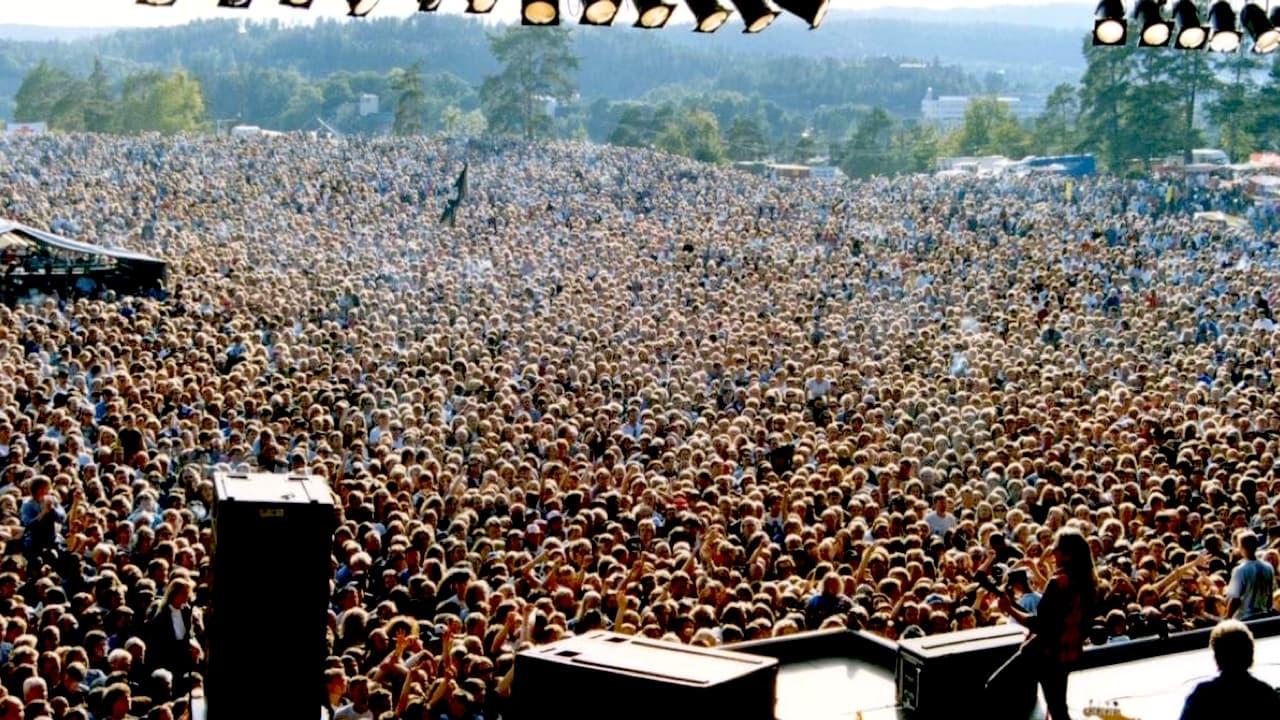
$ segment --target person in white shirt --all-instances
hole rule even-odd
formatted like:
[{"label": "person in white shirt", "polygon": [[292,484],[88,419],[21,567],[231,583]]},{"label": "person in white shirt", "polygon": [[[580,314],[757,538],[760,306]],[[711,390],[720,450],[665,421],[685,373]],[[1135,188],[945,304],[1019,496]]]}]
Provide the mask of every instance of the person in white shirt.
[{"label": "person in white shirt", "polygon": [[943,536],[948,531],[954,528],[958,522],[956,516],[949,512],[950,499],[943,493],[939,492],[933,496],[933,508],[924,518],[934,536]]},{"label": "person in white shirt", "polygon": [[808,380],[805,386],[809,402],[824,397],[831,391],[832,383],[825,375],[825,368],[822,366],[817,366],[813,377]]}]

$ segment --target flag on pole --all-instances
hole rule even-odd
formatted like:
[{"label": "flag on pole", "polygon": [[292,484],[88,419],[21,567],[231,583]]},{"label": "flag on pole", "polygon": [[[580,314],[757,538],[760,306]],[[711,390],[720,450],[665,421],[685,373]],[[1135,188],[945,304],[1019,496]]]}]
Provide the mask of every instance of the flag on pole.
[{"label": "flag on pole", "polygon": [[464,162],[464,166],[454,185],[456,192],[456,199],[459,203],[466,197],[468,190],[468,180],[469,162]]}]

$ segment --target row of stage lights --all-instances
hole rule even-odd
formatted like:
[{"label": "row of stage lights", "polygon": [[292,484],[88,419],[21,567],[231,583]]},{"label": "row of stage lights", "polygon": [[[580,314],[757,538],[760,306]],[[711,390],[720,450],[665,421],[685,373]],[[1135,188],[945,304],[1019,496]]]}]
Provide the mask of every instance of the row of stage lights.
[{"label": "row of stage lights", "polygon": [[[1206,47],[1212,52],[1235,53],[1242,45],[1242,34],[1237,24],[1237,15],[1228,0],[1219,0],[1210,7],[1208,26],[1202,24],[1199,12],[1193,0],[1178,0],[1168,20],[1163,14],[1164,0],[1138,0],[1132,16],[1140,28],[1139,47],[1166,47],[1172,44],[1181,50],[1198,50]],[[1249,36],[1255,53],[1264,54],[1273,52],[1280,48],[1280,7],[1273,9],[1269,15],[1259,4],[1246,0],[1239,15],[1240,25]],[[1096,8],[1093,42],[1097,46],[1121,46],[1127,44],[1128,26],[1123,0],[1101,0]]]},{"label": "row of stage lights", "polygon": [[[799,17],[815,29],[823,22],[830,0],[729,0],[734,8],[743,17],[746,34],[759,32],[770,26],[783,10]],[[734,11],[717,0],[684,0],[695,18],[695,32],[713,33],[724,25]],[[633,0],[638,16],[635,26],[648,29],[663,28],[676,10],[676,4],[663,0]],[[561,17],[559,0],[522,0],[521,20],[524,25],[559,25]],[[583,11],[579,22],[584,25],[607,26],[612,24],[624,0],[583,0]],[[365,17],[376,7],[380,0],[347,0],[350,17]],[[495,6],[498,0],[467,0],[467,13],[488,14]],[[218,0],[218,7],[247,9],[253,0]],[[301,9],[310,9],[313,0],[280,0],[281,5]],[[442,0],[419,0],[419,11],[434,12],[440,7]],[[172,6],[177,0],[136,0],[139,5]]]}]

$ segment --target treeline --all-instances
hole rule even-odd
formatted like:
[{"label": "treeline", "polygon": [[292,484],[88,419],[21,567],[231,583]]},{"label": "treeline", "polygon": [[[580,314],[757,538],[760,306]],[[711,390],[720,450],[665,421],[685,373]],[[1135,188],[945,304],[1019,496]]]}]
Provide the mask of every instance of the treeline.
[{"label": "treeline", "polygon": [[80,78],[42,61],[24,79],[16,95],[15,119],[19,122],[48,122],[55,130],[118,133],[164,132],[173,133],[201,130],[206,124],[206,111],[200,83],[181,70],[169,74],[152,70],[131,74],[118,83],[111,83],[101,63],[96,63],[88,77]]},{"label": "treeline", "polygon": [[[707,161],[766,160],[806,162],[820,157],[856,177],[932,170],[938,156],[998,154],[1013,157],[1092,151],[1112,171],[1138,170],[1198,146],[1219,145],[1240,161],[1254,150],[1280,150],[1280,60],[1243,52],[1223,55],[1156,49],[1082,47],[1087,67],[1079,84],[1062,83],[1049,94],[1042,114],[1030,122],[1016,119],[996,95],[1015,91],[990,74],[980,82],[951,66],[886,59],[736,57],[724,50],[687,48],[661,42],[640,46],[616,34],[514,27],[490,34],[464,19],[442,17],[343,24],[321,22],[308,32],[249,24],[242,33],[234,23],[206,22],[183,28],[116,33],[89,45],[111,53],[78,70],[75,50],[66,52],[64,68],[41,61],[25,73],[15,93],[15,120],[48,120],[55,129],[115,132],[182,131],[238,123],[288,130],[318,127],[318,119],[347,132],[522,134],[527,138],[557,136],[657,148]],[[919,122],[919,102],[930,86],[937,93],[973,96],[961,125],[946,131]],[[441,43],[420,45],[415,61],[396,66],[391,59],[412,56],[404,46],[405,29],[417,29]],[[366,93],[379,97],[380,113],[361,113],[359,100]],[[379,28],[388,41],[361,46],[352,43]],[[17,60],[0,52],[0,75]],[[684,80],[661,82],[673,72]],[[165,74],[152,68],[186,68]],[[543,68],[532,76],[521,68]]]},{"label": "treeline", "polygon": [[1050,95],[1043,116],[1024,124],[995,96],[977,96],[968,106],[963,123],[947,132],[914,119],[900,119],[884,108],[852,106],[841,122],[822,127],[780,124],[758,105],[739,96],[687,96],[683,100],[658,104],[624,103],[607,140],[612,144],[655,148],[709,162],[770,160],[799,163],[822,161],[837,165],[851,178],[933,171],[938,157],[964,155],[1004,155],[1018,159],[1031,154],[1050,155],[1077,151],[1059,118],[1076,116],[1075,89],[1064,84]]},{"label": "treeline", "polygon": [[[451,16],[418,16],[405,19],[382,18],[353,23],[320,21],[310,28],[289,28],[270,23],[241,25],[230,21],[205,21],[179,27],[121,31],[103,37],[71,43],[0,42],[0,96],[12,96],[25,74],[43,58],[57,58],[57,64],[78,75],[88,74],[96,57],[102,59],[110,76],[117,79],[146,68],[184,68],[205,86],[210,116],[231,118],[239,114],[246,123],[291,130],[321,96],[326,112],[344,104],[340,79],[333,88],[329,78],[341,78],[357,92],[377,92],[391,83],[391,70],[421,62],[428,86],[435,77],[443,84],[438,99],[465,111],[477,107],[473,90],[499,67],[488,49],[487,28],[479,22]],[[754,97],[801,116],[854,104],[884,107],[902,116],[918,113],[920,100],[930,86],[938,93],[961,94],[981,90],[983,84],[956,67],[934,59],[909,62],[875,56],[877,45],[866,42],[874,34],[863,24],[854,24],[853,31],[860,39],[848,56],[803,56],[813,36],[797,32],[794,55],[755,52],[741,44],[686,44],[669,40],[661,34],[585,29],[571,31],[571,47],[580,64],[573,77],[586,109],[597,100],[635,100],[689,92],[732,92]],[[244,88],[259,94],[241,101],[236,93]],[[785,35],[796,30],[781,24],[770,31]],[[822,32],[829,34],[842,32],[837,22]],[[602,140],[608,130],[591,135]],[[904,42],[894,47],[920,47]]]},{"label": "treeline", "polygon": [[1252,151],[1280,149],[1280,58],[1259,56],[1245,50],[1234,53],[1181,52],[1170,48],[1096,48],[1086,41],[1083,51],[1089,63],[1079,89],[1078,112],[1060,118],[1070,144],[1096,152],[1105,165],[1115,170],[1146,165],[1169,155],[1184,155],[1194,148],[1213,144],[1227,151],[1234,161],[1245,160]]}]

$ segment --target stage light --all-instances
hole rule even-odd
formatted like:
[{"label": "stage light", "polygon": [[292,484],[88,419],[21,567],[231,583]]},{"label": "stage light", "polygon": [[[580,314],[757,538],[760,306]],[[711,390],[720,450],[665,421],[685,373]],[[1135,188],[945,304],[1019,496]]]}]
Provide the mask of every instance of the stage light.
[{"label": "stage light", "polygon": [[136,4],[157,7],[165,7],[174,5],[176,0],[136,0]]},{"label": "stage light", "polygon": [[355,17],[364,17],[375,8],[379,0],[348,0],[349,10],[349,15]]},{"label": "stage light", "polygon": [[435,12],[440,7],[442,0],[419,0],[419,12]]},{"label": "stage light", "polygon": [[1101,0],[1098,4],[1095,11],[1095,28],[1093,36],[1093,45],[1098,46],[1113,46],[1125,44],[1127,37],[1127,24],[1122,0]]},{"label": "stage light", "polygon": [[650,29],[664,28],[676,6],[661,0],[636,0],[638,15],[635,27]]},{"label": "stage light", "polygon": [[619,3],[614,0],[587,0],[580,20],[581,24],[600,26],[610,25],[614,20],[619,10]]},{"label": "stage light", "polygon": [[468,6],[465,12],[473,14],[485,14],[489,12],[495,7],[497,0],[468,0]]},{"label": "stage light", "polygon": [[1257,4],[1250,2],[1245,5],[1241,14],[1241,24],[1248,33],[1253,42],[1253,48],[1256,53],[1263,54],[1274,52],[1280,45],[1280,32],[1268,18],[1265,10]]},{"label": "stage light", "polygon": [[1134,19],[1140,22],[1142,26],[1139,45],[1143,47],[1164,47],[1168,45],[1172,37],[1173,23],[1164,19],[1162,12],[1163,0],[1139,0],[1134,9]]},{"label": "stage light", "polygon": [[710,33],[719,29],[727,20],[732,12],[716,0],[685,0],[696,20],[695,32]]},{"label": "stage light", "polygon": [[811,29],[817,29],[823,21],[828,10],[829,0],[773,0],[777,5],[784,10],[799,17],[807,22]]},{"label": "stage light", "polygon": [[245,9],[249,8],[252,0],[219,0],[218,5],[220,7],[226,8]]},{"label": "stage light", "polygon": [[776,18],[778,14],[765,0],[732,0],[733,4],[743,19],[745,27],[744,33],[757,33],[767,28]]},{"label": "stage light", "polygon": [[521,24],[538,26],[559,24],[559,10],[556,0],[522,0]]},{"label": "stage light", "polygon": [[287,7],[291,7],[299,9],[309,9],[312,4],[312,0],[280,0],[280,4]]},{"label": "stage light", "polygon": [[1227,0],[1220,0],[1211,7],[1209,18],[1211,30],[1208,41],[1208,46],[1211,51],[1223,53],[1235,52],[1240,46],[1240,35],[1236,27],[1236,14]]},{"label": "stage light", "polygon": [[1176,48],[1184,50],[1197,50],[1203,47],[1207,36],[1207,31],[1201,22],[1198,9],[1193,0],[1179,0],[1174,9],[1173,14],[1177,21]]}]

